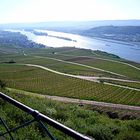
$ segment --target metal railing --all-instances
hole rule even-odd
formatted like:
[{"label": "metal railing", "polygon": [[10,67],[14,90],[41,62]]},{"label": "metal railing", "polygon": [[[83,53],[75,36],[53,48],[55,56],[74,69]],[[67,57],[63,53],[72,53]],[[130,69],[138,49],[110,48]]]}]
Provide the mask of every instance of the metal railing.
[{"label": "metal railing", "polygon": [[14,138],[11,133],[14,132],[19,129],[28,125],[29,125],[34,122],[37,121],[40,125],[46,132],[49,137],[51,138],[49,139],[56,140],[56,139],[50,132],[43,122],[45,122],[56,129],[62,132],[75,139],[80,140],[92,140],[92,139],[77,132],[70,128],[69,128],[62,124],[46,116],[41,113],[38,112],[38,111],[31,108],[10,97],[1,92],[0,93],[0,98],[1,98],[6,101],[20,109],[29,114],[33,116],[33,120],[28,121],[23,124],[12,129],[9,129],[7,125],[1,117],[0,120],[1,124],[5,127],[6,131],[7,132],[1,133],[0,132],[0,137],[2,136],[6,136],[4,135],[9,134],[10,138],[13,140],[14,140]]}]

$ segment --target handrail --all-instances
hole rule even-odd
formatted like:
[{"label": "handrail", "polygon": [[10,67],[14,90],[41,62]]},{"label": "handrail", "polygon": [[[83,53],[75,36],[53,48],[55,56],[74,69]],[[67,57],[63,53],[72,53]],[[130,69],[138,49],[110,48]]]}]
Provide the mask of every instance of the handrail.
[{"label": "handrail", "polygon": [[1,98],[6,101],[10,103],[20,109],[27,113],[31,114],[34,118],[38,119],[45,122],[50,125],[66,134],[78,140],[92,140],[92,139],[79,133],[80,132],[77,132],[70,128],[50,118],[39,112],[38,111],[31,108],[27,106],[12,98],[8,96],[1,92],[0,93],[0,98]]}]

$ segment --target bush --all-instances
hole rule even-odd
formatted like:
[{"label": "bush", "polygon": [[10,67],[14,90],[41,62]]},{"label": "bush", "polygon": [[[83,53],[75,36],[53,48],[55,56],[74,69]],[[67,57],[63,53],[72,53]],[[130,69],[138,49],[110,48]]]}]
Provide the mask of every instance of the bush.
[{"label": "bush", "polygon": [[140,136],[140,134],[138,132],[130,131],[123,131],[114,139],[117,140],[139,140]]},{"label": "bush", "polygon": [[130,128],[134,129],[136,131],[140,131],[140,123],[136,120],[133,121],[127,124],[129,125],[126,125]]},{"label": "bush", "polygon": [[[81,107],[77,105],[65,103],[61,103],[56,101],[52,101],[48,99],[44,98],[45,99],[41,98],[30,95],[23,95],[22,93],[6,92],[5,90],[6,93],[15,99],[35,109],[52,118],[77,131],[81,133],[97,140],[138,140],[140,136],[139,132],[140,130],[140,120],[136,119],[137,120],[125,120],[125,121],[117,119],[110,119],[107,115],[103,114],[99,114],[97,111],[89,110],[88,111],[87,106]],[[12,128],[32,119],[32,117],[23,112],[17,108],[16,108],[10,104],[1,100],[0,101],[0,115],[6,122],[9,127]],[[33,123],[33,124],[18,130],[14,133],[16,139],[21,140],[25,139],[34,140],[43,140],[47,139],[46,134],[42,128],[37,123]],[[71,138],[55,129],[45,123],[48,128],[53,135],[59,140],[71,140]],[[1,124],[0,127],[1,132],[3,132],[3,128]]]},{"label": "bush", "polygon": [[127,114],[123,116],[122,119],[123,120],[131,120],[136,119],[135,116],[129,115]]},{"label": "bush", "polygon": [[11,60],[7,63],[17,63],[13,60]]},{"label": "bush", "polygon": [[0,88],[3,89],[6,87],[6,82],[5,82],[1,80],[0,81]]},{"label": "bush", "polygon": [[115,112],[107,111],[109,112],[106,112],[110,118],[115,119],[115,118],[119,118],[118,114]]},{"label": "bush", "polygon": [[87,135],[91,136],[97,140],[112,140],[114,136],[111,131],[112,130],[102,125],[96,125],[92,128],[89,128],[87,131]]}]

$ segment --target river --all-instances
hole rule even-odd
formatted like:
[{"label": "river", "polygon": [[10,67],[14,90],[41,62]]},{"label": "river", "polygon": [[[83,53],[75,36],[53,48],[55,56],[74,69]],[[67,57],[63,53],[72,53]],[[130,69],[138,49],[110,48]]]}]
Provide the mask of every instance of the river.
[{"label": "river", "polygon": [[[95,50],[99,50],[114,54],[119,56],[125,59],[133,61],[140,63],[140,44],[136,44],[124,42],[108,40],[101,39],[95,38],[86,37],[78,35],[67,33],[59,32],[44,30],[34,30],[38,32],[47,33],[48,35],[49,36],[41,35],[36,35],[31,32],[24,31],[19,30],[20,32],[28,37],[28,39],[33,41],[37,43],[43,44],[47,46],[54,47],[74,47],[90,49]],[[12,29],[11,31],[13,31]]]}]

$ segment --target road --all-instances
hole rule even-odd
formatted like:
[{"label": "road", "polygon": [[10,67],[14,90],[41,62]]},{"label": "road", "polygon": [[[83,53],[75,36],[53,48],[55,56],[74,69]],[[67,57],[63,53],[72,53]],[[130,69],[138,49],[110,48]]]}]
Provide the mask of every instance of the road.
[{"label": "road", "polygon": [[[93,77],[83,76],[68,74],[57,71],[51,69],[40,65],[30,64],[19,64],[22,65],[34,67],[40,68],[54,73],[57,74],[61,75],[75,78],[82,79],[90,81],[98,82],[99,84],[99,77]],[[128,89],[139,91],[140,91],[140,89],[134,88],[129,87],[115,84],[104,82],[104,84],[115,86],[123,88]]]},{"label": "road", "polygon": [[40,58],[45,58],[57,61],[65,63],[72,64],[84,67],[96,70],[104,72],[118,76],[125,77],[126,77],[126,76],[113,72],[106,70],[98,68],[91,66],[87,65],[74,62],[67,61],[59,59],[49,57],[35,56],[33,57]]},{"label": "road", "polygon": [[9,90],[19,94],[30,95],[36,97],[40,97],[49,99],[62,102],[70,103],[74,103],[82,105],[93,105],[103,107],[110,107],[116,109],[122,109],[131,110],[140,111],[140,106],[134,106],[119,104],[110,103],[102,102],[87,100],[77,99],[65,97],[55,96],[45,95],[34,93],[21,90],[14,89],[10,88],[6,88]]},{"label": "road", "polygon": [[[133,65],[125,62],[117,61],[117,60],[111,60],[112,59],[100,58],[100,57],[95,57],[94,55],[93,57],[89,57],[89,56],[83,56],[81,55],[79,57],[86,57],[87,58],[99,59],[99,60],[110,61],[110,62],[120,63],[121,64],[127,65],[138,70],[140,70],[140,68]],[[56,54],[63,55],[63,56],[75,56],[76,57],[75,55],[67,55],[67,54],[62,54],[63,52],[60,52]],[[94,53],[94,54],[96,54]],[[78,56],[77,57],[78,57]]]}]

